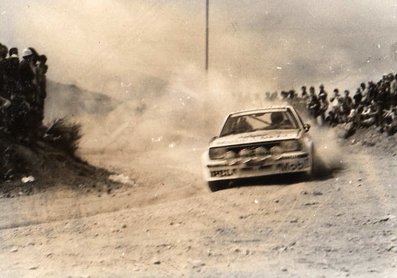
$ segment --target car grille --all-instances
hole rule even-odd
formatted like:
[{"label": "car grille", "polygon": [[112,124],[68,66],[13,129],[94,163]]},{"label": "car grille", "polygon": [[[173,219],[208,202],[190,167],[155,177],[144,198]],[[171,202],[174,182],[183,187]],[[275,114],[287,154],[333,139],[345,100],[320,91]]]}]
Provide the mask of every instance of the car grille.
[{"label": "car grille", "polygon": [[256,150],[262,146],[260,155],[266,155],[270,154],[270,149],[275,146],[280,146],[280,142],[265,142],[267,143],[260,142],[262,143],[258,143],[246,145],[240,145],[223,147],[219,147],[211,148],[209,154],[210,158],[212,159],[216,159],[215,151],[218,149],[222,149],[226,151],[223,152],[233,152],[236,158],[237,157],[245,156],[246,155],[239,155],[239,154],[243,149],[247,154],[246,156],[256,156],[255,151]]}]

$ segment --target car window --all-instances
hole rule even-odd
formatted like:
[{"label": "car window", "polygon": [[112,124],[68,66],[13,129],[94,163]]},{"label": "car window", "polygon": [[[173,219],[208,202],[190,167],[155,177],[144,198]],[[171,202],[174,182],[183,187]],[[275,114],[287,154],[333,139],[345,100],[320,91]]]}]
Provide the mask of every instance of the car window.
[{"label": "car window", "polygon": [[225,136],[235,134],[250,132],[254,132],[260,130],[266,130],[289,129],[294,129],[298,128],[297,121],[289,110],[285,111],[281,111],[265,112],[249,114],[249,115],[230,116],[227,120],[223,128],[220,136]]}]

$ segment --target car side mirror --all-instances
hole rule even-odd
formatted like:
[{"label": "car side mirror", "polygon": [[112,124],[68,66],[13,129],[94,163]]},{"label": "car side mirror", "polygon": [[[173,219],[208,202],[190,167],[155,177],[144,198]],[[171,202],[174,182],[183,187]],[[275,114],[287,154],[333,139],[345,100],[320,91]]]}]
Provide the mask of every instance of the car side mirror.
[{"label": "car side mirror", "polygon": [[219,137],[217,136],[215,136],[211,138],[210,143]]},{"label": "car side mirror", "polygon": [[310,124],[306,124],[308,123],[304,124],[304,127],[303,125],[305,132],[308,132],[309,131],[311,127]]}]

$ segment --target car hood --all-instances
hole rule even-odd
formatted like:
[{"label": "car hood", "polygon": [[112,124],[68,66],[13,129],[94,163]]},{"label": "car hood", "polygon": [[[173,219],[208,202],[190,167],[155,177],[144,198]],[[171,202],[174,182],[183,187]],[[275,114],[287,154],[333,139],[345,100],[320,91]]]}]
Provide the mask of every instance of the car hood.
[{"label": "car hood", "polygon": [[216,139],[210,143],[210,147],[218,147],[234,145],[246,144],[262,142],[287,140],[299,138],[301,134],[301,130],[297,129],[292,129],[294,130],[288,129],[290,130],[283,130],[259,131],[230,135],[222,137]]}]

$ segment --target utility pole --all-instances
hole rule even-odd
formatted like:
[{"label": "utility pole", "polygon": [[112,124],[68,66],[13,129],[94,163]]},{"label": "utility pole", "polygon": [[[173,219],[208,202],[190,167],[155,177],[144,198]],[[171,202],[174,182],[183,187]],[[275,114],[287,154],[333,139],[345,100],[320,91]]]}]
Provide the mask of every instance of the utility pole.
[{"label": "utility pole", "polygon": [[206,72],[208,72],[209,64],[209,0],[206,0],[206,33],[205,50],[205,68]]}]

